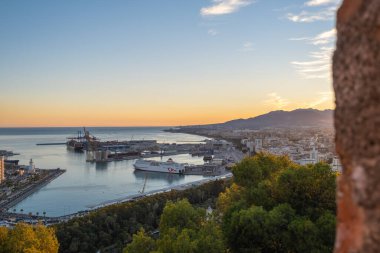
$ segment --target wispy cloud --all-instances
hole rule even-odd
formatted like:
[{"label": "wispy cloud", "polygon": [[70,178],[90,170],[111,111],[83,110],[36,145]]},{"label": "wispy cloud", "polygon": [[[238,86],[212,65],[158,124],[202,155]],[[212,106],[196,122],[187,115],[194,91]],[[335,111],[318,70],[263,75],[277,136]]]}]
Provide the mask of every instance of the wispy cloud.
[{"label": "wispy cloud", "polygon": [[[292,61],[291,63],[302,77],[309,79],[314,78],[318,78],[331,79],[331,60],[334,47],[334,43],[336,36],[336,29],[331,29],[321,33],[313,37],[309,37],[293,38],[289,40],[298,41],[305,41],[309,44],[314,45],[316,49],[309,53],[307,60],[299,61]],[[336,11],[341,0],[307,0],[301,8],[301,12],[298,14],[288,13],[287,17],[290,21],[300,23],[309,23],[317,21],[322,21],[334,19]]]},{"label": "wispy cloud", "polygon": [[311,0],[305,3],[306,6],[319,6],[331,4],[339,4],[337,3],[341,0]]},{"label": "wispy cloud", "polygon": [[208,34],[212,36],[215,36],[220,33],[216,30],[214,29],[209,29],[208,32]]},{"label": "wispy cloud", "polygon": [[287,19],[293,22],[308,23],[319,21],[333,20],[337,9],[339,4],[343,0],[310,0],[305,2],[303,6],[300,6],[301,10],[299,13],[287,13],[286,15]]},{"label": "wispy cloud", "polygon": [[286,99],[277,94],[278,93],[273,92],[268,94],[267,93],[267,98],[265,101],[265,103],[269,105],[274,106],[274,108],[278,109],[282,109],[288,105],[289,104],[289,100]]},{"label": "wispy cloud", "polygon": [[305,61],[292,61],[291,63],[296,69],[299,74],[303,77],[308,79],[321,78],[327,78],[327,79],[331,78],[331,59],[334,48],[332,47],[319,47],[318,51],[314,51],[309,54],[309,59],[311,60]]},{"label": "wispy cloud", "polygon": [[331,91],[326,91],[322,92],[319,92],[317,95],[317,99],[311,102],[307,105],[307,107],[312,108],[314,108],[326,102],[333,101],[333,99],[334,93]]},{"label": "wispy cloud", "polygon": [[245,43],[244,41],[242,48],[241,47],[240,51],[249,52],[247,51],[252,51],[254,50],[253,45],[253,43],[252,42],[246,41]]},{"label": "wispy cloud", "polygon": [[336,36],[336,30],[334,27],[333,29],[323,32],[314,37],[306,37],[296,38],[292,38],[289,40],[298,41],[307,41],[311,44],[316,45],[324,45],[333,42]]},{"label": "wispy cloud", "polygon": [[286,14],[287,19],[293,22],[304,23],[309,23],[317,21],[324,21],[331,20],[334,18],[337,7],[335,6],[331,6],[327,8],[323,8],[322,10],[314,11],[308,11],[304,10],[297,14],[291,13]]},{"label": "wispy cloud", "polygon": [[201,9],[200,12],[202,16],[208,16],[223,15],[232,13],[237,11],[241,8],[249,5],[253,3],[255,1],[251,0],[212,0],[212,5]]}]

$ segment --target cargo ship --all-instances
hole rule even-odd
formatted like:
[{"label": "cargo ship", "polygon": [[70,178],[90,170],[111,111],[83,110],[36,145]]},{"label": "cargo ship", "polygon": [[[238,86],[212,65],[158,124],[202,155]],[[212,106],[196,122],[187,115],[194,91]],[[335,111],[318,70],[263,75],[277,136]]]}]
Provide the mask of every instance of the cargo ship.
[{"label": "cargo ship", "polygon": [[146,160],[140,159],[135,162],[134,167],[137,170],[166,173],[175,174],[184,174],[185,172],[185,164],[175,163],[170,157],[166,162],[162,162],[151,160]]},{"label": "cargo ship", "polygon": [[80,135],[80,132],[78,132],[78,137],[70,137],[66,138],[68,139],[66,143],[68,149],[79,152],[82,152],[84,149],[86,140],[85,139],[85,138]]}]

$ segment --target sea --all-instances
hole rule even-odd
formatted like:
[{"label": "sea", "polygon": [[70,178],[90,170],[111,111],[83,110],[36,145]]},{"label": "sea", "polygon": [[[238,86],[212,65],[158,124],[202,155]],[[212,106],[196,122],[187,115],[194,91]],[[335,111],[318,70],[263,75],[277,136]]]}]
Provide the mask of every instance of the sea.
[{"label": "sea", "polygon": [[[203,176],[187,175],[175,175],[160,173],[146,173],[134,170],[133,165],[135,160],[116,161],[105,163],[94,163],[86,162],[85,153],[77,153],[67,149],[65,145],[58,145],[38,146],[37,143],[65,143],[67,137],[76,135],[82,128],[69,127],[59,128],[0,128],[0,150],[8,150],[20,154],[9,158],[20,160],[19,164],[29,164],[30,159],[34,160],[35,167],[45,169],[53,169],[60,168],[67,171],[10,209],[25,213],[46,212],[46,216],[55,217],[66,215],[89,209],[100,204],[139,193],[145,187],[145,192],[197,181],[203,179]],[[199,143],[205,140],[205,137],[187,134],[164,132],[165,127],[89,127],[90,133],[103,141],[108,140],[156,140],[161,143]],[[203,164],[203,157],[193,157],[187,154],[150,158],[165,161],[170,157],[176,162],[195,164]]]}]

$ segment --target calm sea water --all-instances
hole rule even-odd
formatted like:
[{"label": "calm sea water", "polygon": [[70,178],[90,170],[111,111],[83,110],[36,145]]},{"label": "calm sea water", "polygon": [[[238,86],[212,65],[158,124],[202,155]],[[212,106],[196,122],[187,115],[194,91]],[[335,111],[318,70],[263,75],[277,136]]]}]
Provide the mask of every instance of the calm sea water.
[{"label": "calm sea water", "polygon": [[[61,216],[83,210],[103,202],[128,196],[137,193],[142,190],[145,179],[145,173],[134,171],[133,166],[135,160],[111,162],[104,164],[86,163],[84,153],[75,153],[66,149],[66,145],[52,146],[36,146],[37,143],[65,142],[67,136],[75,135],[81,128],[0,128],[0,149],[10,150],[21,154],[10,158],[20,160],[20,164],[27,164],[32,157],[37,167],[51,169],[58,168],[67,169],[65,173],[12,208],[18,210],[23,209],[25,213],[46,212],[47,216]],[[130,140],[153,139],[159,142],[178,143],[201,141],[206,137],[184,134],[162,132],[164,128],[154,127],[145,128],[126,127],[124,128],[87,128],[91,133],[102,140]],[[155,173],[149,173],[147,178],[146,191],[154,190],[169,186],[177,185],[202,179],[202,176],[184,176]],[[203,164],[202,158],[194,157],[187,155],[170,156],[177,162],[186,162],[196,164]],[[161,159],[167,160],[168,156]],[[162,158],[151,158],[158,160]]]}]

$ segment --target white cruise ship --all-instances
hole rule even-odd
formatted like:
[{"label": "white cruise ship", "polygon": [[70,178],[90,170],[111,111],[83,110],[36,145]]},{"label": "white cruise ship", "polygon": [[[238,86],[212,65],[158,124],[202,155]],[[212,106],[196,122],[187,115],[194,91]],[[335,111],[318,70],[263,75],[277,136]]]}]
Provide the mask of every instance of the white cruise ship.
[{"label": "white cruise ship", "polygon": [[140,159],[135,162],[134,167],[137,170],[149,171],[154,172],[170,173],[175,174],[183,174],[185,171],[185,164],[175,163],[170,157],[167,162],[161,162],[150,160],[144,160]]}]

